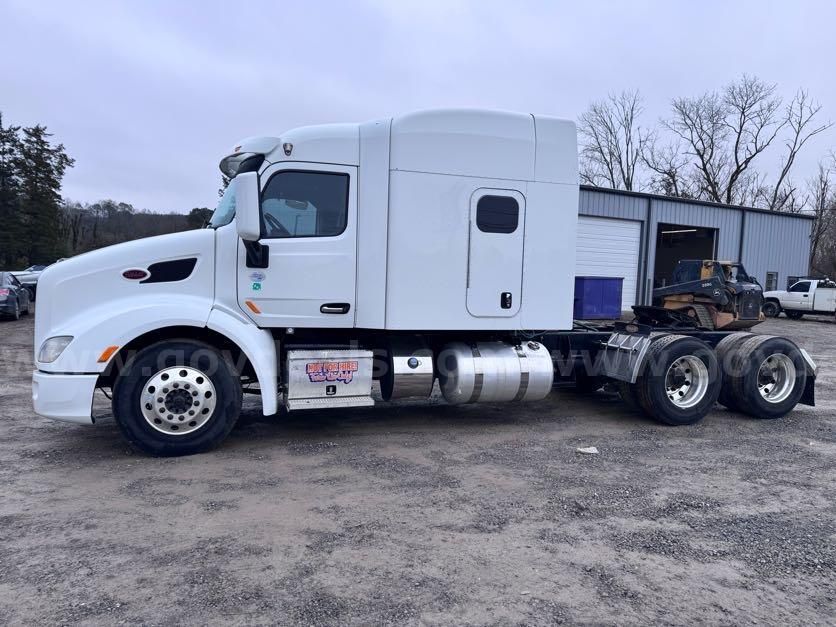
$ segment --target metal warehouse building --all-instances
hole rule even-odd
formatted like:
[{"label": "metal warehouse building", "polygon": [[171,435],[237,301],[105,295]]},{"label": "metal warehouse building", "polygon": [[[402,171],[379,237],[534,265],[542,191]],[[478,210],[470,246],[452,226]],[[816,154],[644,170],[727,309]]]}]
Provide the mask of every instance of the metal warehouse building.
[{"label": "metal warehouse building", "polygon": [[674,267],[679,259],[714,259],[742,261],[748,272],[760,281],[765,290],[784,289],[788,281],[808,273],[812,216],[783,213],[640,193],[580,186],[576,276],[624,277],[622,308],[626,310],[635,304],[650,304],[652,288],[668,284]]}]

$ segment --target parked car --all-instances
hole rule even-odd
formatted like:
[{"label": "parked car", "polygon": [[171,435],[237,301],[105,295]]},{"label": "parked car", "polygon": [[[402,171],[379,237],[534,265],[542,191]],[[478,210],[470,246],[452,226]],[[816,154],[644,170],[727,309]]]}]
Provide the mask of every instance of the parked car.
[{"label": "parked car", "polygon": [[790,319],[800,319],[805,314],[832,315],[836,312],[836,282],[826,279],[806,279],[797,282],[785,291],[771,291],[764,293],[763,313],[768,317],[776,317],[783,311]]},{"label": "parked car", "polygon": [[21,314],[28,314],[30,311],[31,304],[30,291],[10,272],[0,272],[0,314],[11,316],[14,320],[19,319]]},{"label": "parked car", "polygon": [[48,266],[44,265],[33,265],[23,271],[11,272],[21,284],[29,290],[31,299],[34,300],[36,295],[37,283],[41,274]]}]

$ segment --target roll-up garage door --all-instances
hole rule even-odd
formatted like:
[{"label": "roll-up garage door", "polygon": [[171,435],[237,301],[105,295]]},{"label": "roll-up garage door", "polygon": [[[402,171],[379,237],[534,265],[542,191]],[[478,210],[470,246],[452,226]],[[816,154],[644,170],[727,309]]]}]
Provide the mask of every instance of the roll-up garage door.
[{"label": "roll-up garage door", "polygon": [[637,302],[637,276],[640,258],[641,226],[640,222],[606,218],[580,216],[578,225],[576,263],[576,276],[623,277],[622,310],[628,310]]}]

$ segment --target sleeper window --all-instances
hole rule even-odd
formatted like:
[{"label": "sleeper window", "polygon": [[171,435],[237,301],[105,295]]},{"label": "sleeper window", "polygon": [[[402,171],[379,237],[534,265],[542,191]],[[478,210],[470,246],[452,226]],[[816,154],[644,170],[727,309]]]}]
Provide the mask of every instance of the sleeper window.
[{"label": "sleeper window", "polygon": [[519,210],[519,205],[516,199],[508,196],[486,195],[478,200],[477,206],[476,225],[481,232],[509,234],[514,232],[518,228]]},{"label": "sleeper window", "polygon": [[319,237],[335,236],[341,234],[346,228],[348,208],[349,178],[348,174],[302,171],[282,171],[271,177],[262,195],[262,234],[266,238]]}]

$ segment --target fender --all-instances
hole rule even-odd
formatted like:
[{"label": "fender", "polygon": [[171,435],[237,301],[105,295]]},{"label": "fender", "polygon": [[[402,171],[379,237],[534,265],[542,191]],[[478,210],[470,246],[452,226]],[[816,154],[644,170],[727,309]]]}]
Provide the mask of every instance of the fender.
[{"label": "fender", "polygon": [[[36,362],[37,369],[49,373],[102,373],[109,364],[98,361],[104,350],[110,346],[123,347],[136,338],[148,332],[167,327],[180,326],[205,327],[211,310],[211,300],[188,295],[165,295],[157,298],[128,298],[106,302],[83,311],[50,329],[48,336],[68,335],[74,338],[58,359],[51,363]],[[39,347],[35,346],[36,358]]]},{"label": "fender", "polygon": [[278,353],[276,349],[276,342],[269,331],[256,326],[242,314],[223,308],[213,308],[210,313],[206,326],[230,339],[242,350],[254,368],[260,386],[263,414],[269,416],[278,412]]},{"label": "fender", "polygon": [[84,311],[83,316],[75,316],[51,331],[51,335],[71,335],[74,339],[58,359],[51,363],[36,363],[37,370],[48,373],[102,374],[110,361],[98,362],[102,352],[109,346],[124,347],[133,340],[149,332],[169,327],[186,326],[211,329],[225,336],[242,350],[253,366],[261,389],[263,411],[265,415],[274,415],[278,409],[277,387],[278,373],[278,359],[274,340],[269,331],[257,327],[242,314],[213,308],[209,300],[192,296],[175,296],[167,295],[163,301],[141,303],[134,299],[107,303]]}]

